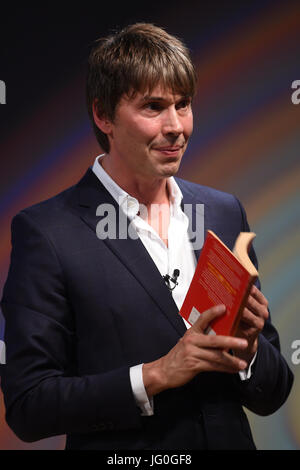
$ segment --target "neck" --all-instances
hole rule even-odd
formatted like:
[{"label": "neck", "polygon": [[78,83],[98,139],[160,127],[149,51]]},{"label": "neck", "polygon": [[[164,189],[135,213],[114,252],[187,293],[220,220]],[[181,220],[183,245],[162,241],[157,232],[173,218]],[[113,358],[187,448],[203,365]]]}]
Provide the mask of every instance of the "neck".
[{"label": "neck", "polygon": [[140,204],[142,204],[148,207],[152,204],[169,204],[169,197],[166,177],[156,178],[151,178],[140,175],[133,175],[116,166],[112,160],[105,155],[99,162],[112,179],[125,191],[130,195],[138,200]]}]

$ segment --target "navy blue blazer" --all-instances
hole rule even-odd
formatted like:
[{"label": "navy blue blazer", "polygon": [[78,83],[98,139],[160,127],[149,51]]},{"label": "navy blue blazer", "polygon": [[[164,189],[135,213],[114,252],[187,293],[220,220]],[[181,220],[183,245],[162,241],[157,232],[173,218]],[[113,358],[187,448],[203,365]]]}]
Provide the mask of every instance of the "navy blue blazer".
[{"label": "navy blue blazer", "polygon": [[[28,442],[56,435],[67,434],[67,449],[251,449],[255,447],[243,406],[261,415],[273,413],[283,404],[289,393],[294,378],[280,352],[278,333],[268,319],[259,339],[258,353],[251,379],[244,382],[236,375],[221,373],[201,373],[185,386],[163,392],[154,397],[154,417],[142,417],[132,394],[128,370],[131,366],[156,360],[172,348],[186,330],[175,303],[152,259],[139,239],[100,239],[95,235],[99,218],[95,213],[99,204],[108,203],[118,206],[90,169],[79,183],[49,200],[22,211],[13,219],[11,263],[1,305],[6,322],[5,331],[7,361],[2,378],[7,422],[19,438]],[[184,204],[205,204],[205,229],[212,229],[231,249],[239,232],[249,230],[244,209],[234,196],[202,186],[176,179],[182,191]],[[256,265],[255,252],[250,253]]]}]

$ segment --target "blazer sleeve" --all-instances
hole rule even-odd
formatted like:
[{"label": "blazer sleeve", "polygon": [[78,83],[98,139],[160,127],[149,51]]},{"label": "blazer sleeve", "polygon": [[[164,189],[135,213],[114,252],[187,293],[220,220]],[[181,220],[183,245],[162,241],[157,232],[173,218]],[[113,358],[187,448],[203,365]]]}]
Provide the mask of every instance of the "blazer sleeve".
[{"label": "blazer sleeve", "polygon": [[[252,374],[250,380],[239,381],[240,393],[242,404],[255,413],[261,415],[268,415],[273,413],[279,409],[286,400],[290,392],[293,382],[293,374],[283,356],[281,356],[279,335],[271,320],[270,314],[259,337],[257,356],[252,370]],[[249,227],[244,209],[238,200],[242,217],[242,231],[250,231]],[[258,268],[257,258],[253,247],[251,247],[250,257],[257,268]],[[261,288],[259,278],[256,284],[259,289]]]},{"label": "blazer sleeve", "polygon": [[141,418],[131,390],[129,371],[127,367],[97,375],[78,376],[76,372],[76,332],[63,271],[54,248],[37,223],[27,212],[21,212],[12,221],[12,246],[11,263],[2,299],[2,308],[5,319],[6,364],[3,368],[1,384],[5,402],[7,423],[21,440],[30,442],[55,435],[70,433],[139,428],[141,424]]}]

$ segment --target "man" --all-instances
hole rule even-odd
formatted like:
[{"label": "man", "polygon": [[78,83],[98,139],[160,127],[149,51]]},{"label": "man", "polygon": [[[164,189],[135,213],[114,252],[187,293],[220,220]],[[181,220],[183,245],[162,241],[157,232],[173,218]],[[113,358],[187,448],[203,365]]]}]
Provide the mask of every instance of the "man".
[{"label": "man", "polygon": [[[14,218],[12,226],[12,259],[2,303],[6,324],[7,363],[3,378],[7,422],[21,439],[31,441],[59,434],[67,434],[67,449],[255,449],[248,422],[242,406],[263,415],[276,411],[286,400],[292,384],[292,375],[280,352],[278,335],[269,318],[266,299],[257,287],[252,288],[236,338],[203,334],[211,321],[224,313],[224,306],[217,306],[204,313],[192,328],[188,328],[178,313],[193,275],[200,250],[195,248],[189,237],[197,204],[204,204],[205,229],[213,229],[231,249],[239,232],[249,230],[244,210],[234,196],[174,178],[193,129],[192,101],[195,91],[196,75],[187,50],[179,40],[150,24],[135,24],[98,43],[90,55],[87,85],[88,108],[98,140],[105,153],[99,157],[78,184],[55,197],[23,211]],[[167,274],[171,277],[179,269],[178,286],[171,292],[164,279]],[[188,217],[182,210],[183,204],[190,204],[194,211]],[[112,207],[117,217],[106,217]],[[124,218],[129,232],[124,236]],[[256,263],[255,253],[251,251],[252,260]]]}]

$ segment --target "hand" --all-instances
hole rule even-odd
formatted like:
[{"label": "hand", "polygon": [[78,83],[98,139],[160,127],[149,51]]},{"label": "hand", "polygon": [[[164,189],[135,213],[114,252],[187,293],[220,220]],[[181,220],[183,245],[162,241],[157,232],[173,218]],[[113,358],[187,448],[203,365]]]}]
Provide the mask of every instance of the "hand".
[{"label": "hand", "polygon": [[268,301],[258,288],[253,285],[249,294],[246,305],[243,311],[240,323],[235,337],[245,338],[248,342],[248,347],[242,351],[235,351],[235,355],[240,358],[245,360],[248,367],[257,350],[258,344],[258,335],[262,330],[269,315],[268,306]]},{"label": "hand", "polygon": [[152,396],[166,389],[182,386],[191,380],[198,374],[204,371],[215,371],[231,373],[235,373],[246,368],[247,364],[245,361],[228,353],[228,350],[233,349],[239,351],[248,348],[248,342],[244,339],[234,337],[217,335],[208,335],[204,332],[213,320],[226,312],[225,306],[219,305],[212,308],[203,313],[193,325],[167,354],[156,361],[143,365],[143,379],[146,391],[148,396]]}]

